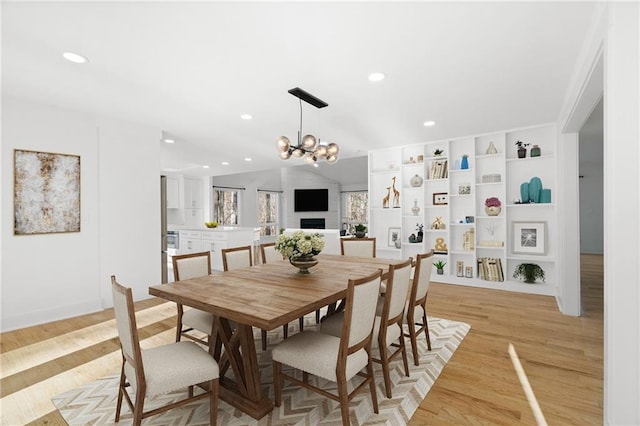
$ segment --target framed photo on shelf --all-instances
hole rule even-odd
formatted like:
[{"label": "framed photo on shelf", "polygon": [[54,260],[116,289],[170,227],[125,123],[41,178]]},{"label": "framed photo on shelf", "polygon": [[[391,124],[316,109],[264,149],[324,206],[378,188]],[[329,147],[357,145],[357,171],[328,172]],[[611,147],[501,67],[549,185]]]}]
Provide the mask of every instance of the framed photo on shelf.
[{"label": "framed photo on shelf", "polygon": [[444,192],[440,193],[433,193],[433,205],[447,205],[448,203],[448,193]]},{"label": "framed photo on shelf", "polygon": [[546,254],[546,222],[519,222],[513,221],[513,254],[527,254],[542,255]]},{"label": "framed photo on shelf", "polygon": [[388,246],[391,247],[396,247],[396,241],[400,241],[401,237],[401,228],[397,227],[389,227],[388,232]]}]

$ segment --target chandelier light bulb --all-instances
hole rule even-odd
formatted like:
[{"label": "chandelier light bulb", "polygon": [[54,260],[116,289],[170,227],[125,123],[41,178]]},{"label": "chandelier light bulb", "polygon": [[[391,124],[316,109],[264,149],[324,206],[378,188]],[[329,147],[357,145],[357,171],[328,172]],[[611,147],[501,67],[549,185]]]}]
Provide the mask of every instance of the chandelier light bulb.
[{"label": "chandelier light bulb", "polygon": [[280,136],[277,140],[276,142],[278,149],[282,152],[288,151],[288,150],[290,146],[290,140],[285,136]]},{"label": "chandelier light bulb", "polygon": [[286,160],[290,158],[291,154],[288,150],[286,151],[281,151],[279,155],[281,159]]},{"label": "chandelier light bulb", "polygon": [[327,155],[330,156],[337,156],[339,149],[338,145],[334,143],[330,143],[327,147]]},{"label": "chandelier light bulb", "polygon": [[328,164],[334,164],[336,163],[338,159],[337,155],[331,155],[327,156],[326,160]]},{"label": "chandelier light bulb", "polygon": [[312,164],[316,162],[316,159],[313,153],[307,153],[304,158],[304,161],[309,164]]},{"label": "chandelier light bulb", "polygon": [[305,155],[305,151],[298,147],[293,147],[293,150],[292,155],[295,157],[300,158],[304,156]]},{"label": "chandelier light bulb", "polygon": [[323,144],[319,144],[316,148],[314,154],[317,158],[325,158],[327,154],[327,146]]},{"label": "chandelier light bulb", "polygon": [[302,147],[306,150],[312,150],[315,148],[317,141],[315,137],[312,135],[308,134],[303,137],[302,142]]}]

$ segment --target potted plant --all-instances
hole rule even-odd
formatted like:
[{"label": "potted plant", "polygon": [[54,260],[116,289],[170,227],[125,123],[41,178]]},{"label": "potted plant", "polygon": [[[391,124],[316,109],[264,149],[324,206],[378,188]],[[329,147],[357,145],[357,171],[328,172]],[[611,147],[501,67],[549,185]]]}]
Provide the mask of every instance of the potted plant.
[{"label": "potted plant", "polygon": [[518,148],[517,149],[518,158],[525,158],[526,156],[526,147],[530,145],[529,143],[524,143],[523,141],[519,140],[515,142],[515,144]]},{"label": "potted plant", "polygon": [[421,224],[417,223],[416,226],[417,236],[417,240],[415,240],[419,243],[423,241],[423,234],[424,236],[423,229],[423,224]]},{"label": "potted plant", "polygon": [[437,274],[442,275],[443,275],[444,271],[444,267],[446,264],[447,263],[441,260],[439,260],[433,263],[437,270]]},{"label": "potted plant", "polygon": [[539,265],[530,263],[522,263],[517,266],[513,274],[514,278],[522,279],[526,283],[535,283],[537,279],[541,279],[545,283],[545,274],[543,269]]},{"label": "potted plant", "polygon": [[498,216],[501,211],[501,201],[496,197],[490,197],[485,200],[485,212],[486,212],[488,216]]},{"label": "potted plant", "polygon": [[355,236],[358,238],[362,238],[364,237],[367,230],[367,228],[365,225],[361,224],[357,224],[354,228],[355,232]]}]

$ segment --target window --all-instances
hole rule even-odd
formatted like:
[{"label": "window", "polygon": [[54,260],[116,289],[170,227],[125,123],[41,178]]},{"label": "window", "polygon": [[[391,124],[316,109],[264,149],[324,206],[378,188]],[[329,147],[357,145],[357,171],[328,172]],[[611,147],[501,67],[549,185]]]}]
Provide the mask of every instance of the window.
[{"label": "window", "polygon": [[238,225],[238,207],[239,191],[230,189],[214,189],[213,194],[213,206],[214,220],[218,222],[221,225]]},{"label": "window", "polygon": [[258,190],[258,222],[260,229],[260,236],[267,236],[278,235],[278,225],[280,194],[277,192],[262,191]]},{"label": "window", "polygon": [[353,227],[357,224],[367,224],[368,195],[368,191],[351,191],[349,192],[343,192],[343,227],[346,227],[349,232],[353,234]]}]

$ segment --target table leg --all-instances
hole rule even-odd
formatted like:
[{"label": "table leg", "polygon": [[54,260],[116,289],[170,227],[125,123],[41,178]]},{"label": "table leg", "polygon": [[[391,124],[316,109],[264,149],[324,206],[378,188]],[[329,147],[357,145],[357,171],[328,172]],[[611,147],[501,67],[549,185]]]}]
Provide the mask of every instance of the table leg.
[{"label": "table leg", "polygon": [[[221,373],[220,382],[220,398],[256,419],[262,418],[272,410],[272,402],[263,395],[260,380],[260,374],[252,327],[244,324],[238,324],[235,333],[231,328],[227,319],[221,318],[216,318],[218,335],[225,350],[218,359]],[[235,381],[223,376],[228,368],[232,369]]]}]

